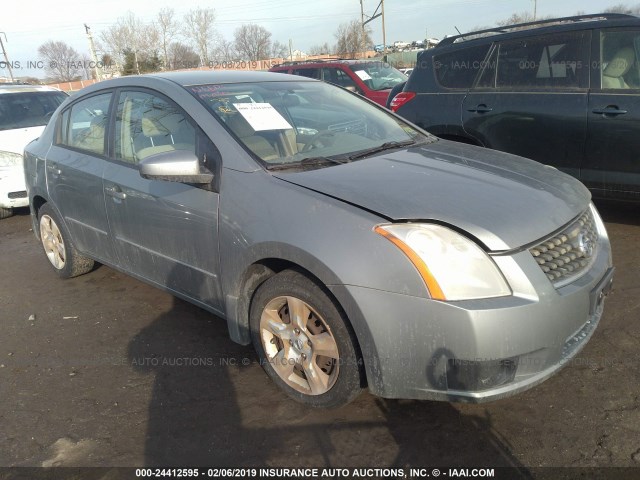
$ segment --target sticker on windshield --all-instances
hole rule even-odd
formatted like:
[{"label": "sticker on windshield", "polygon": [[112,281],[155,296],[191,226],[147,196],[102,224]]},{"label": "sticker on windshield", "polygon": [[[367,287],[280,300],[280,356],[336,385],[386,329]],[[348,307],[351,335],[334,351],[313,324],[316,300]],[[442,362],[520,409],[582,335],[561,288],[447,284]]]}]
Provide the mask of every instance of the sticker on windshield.
[{"label": "sticker on windshield", "polygon": [[259,131],[283,129],[291,129],[292,127],[280,113],[269,103],[234,103],[233,105],[255,131]]},{"label": "sticker on windshield", "polygon": [[372,78],[365,70],[356,70],[354,73],[362,80],[364,81],[369,80]]}]

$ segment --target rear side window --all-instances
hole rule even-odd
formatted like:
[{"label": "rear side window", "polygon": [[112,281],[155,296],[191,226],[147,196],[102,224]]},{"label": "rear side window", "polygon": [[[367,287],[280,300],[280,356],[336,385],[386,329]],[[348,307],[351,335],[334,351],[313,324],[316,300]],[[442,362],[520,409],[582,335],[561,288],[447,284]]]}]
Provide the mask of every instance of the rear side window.
[{"label": "rear side window", "polygon": [[500,44],[499,49],[496,84],[496,88],[586,88],[588,81],[588,52],[585,31],[566,34],[550,35],[517,40]]},{"label": "rear side window", "polygon": [[4,93],[0,95],[0,130],[7,130],[46,125],[51,116],[56,109],[68,96],[62,92],[17,92],[15,93]]},{"label": "rear side window", "polygon": [[63,113],[58,132],[58,143],[97,155],[105,155],[105,134],[109,116],[109,107],[112,93],[106,93],[90,97],[73,104],[70,108]]},{"label": "rear side window", "polygon": [[320,69],[316,68],[303,68],[299,69],[293,69],[292,74],[306,77],[316,79],[320,79]]},{"label": "rear side window", "polygon": [[489,44],[457,50],[450,53],[434,56],[433,61],[436,78],[439,84],[445,88],[458,89],[469,89],[473,84],[476,77],[482,69],[484,64],[483,62],[491,45]]}]

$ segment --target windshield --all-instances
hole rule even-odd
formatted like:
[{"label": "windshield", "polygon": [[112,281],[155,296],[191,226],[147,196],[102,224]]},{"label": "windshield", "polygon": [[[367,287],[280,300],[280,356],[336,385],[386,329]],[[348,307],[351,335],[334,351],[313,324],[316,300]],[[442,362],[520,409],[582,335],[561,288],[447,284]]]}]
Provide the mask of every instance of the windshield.
[{"label": "windshield", "polygon": [[202,101],[221,123],[225,125],[246,148],[255,154],[267,168],[280,167],[310,166],[319,163],[333,164],[346,162],[365,157],[368,150],[379,151],[389,148],[398,148],[435,139],[425,135],[381,109],[340,88],[320,82],[306,82],[275,81],[256,83],[201,85],[187,88]]},{"label": "windshield", "polygon": [[68,96],[62,92],[20,92],[18,93],[6,93],[0,94],[0,130],[6,130],[39,126],[43,126],[47,124],[51,116],[56,109]]},{"label": "windshield", "polygon": [[405,82],[409,79],[406,75],[384,62],[376,61],[378,62],[357,63],[350,66],[354,72],[370,89],[378,91],[392,88],[399,83]]}]

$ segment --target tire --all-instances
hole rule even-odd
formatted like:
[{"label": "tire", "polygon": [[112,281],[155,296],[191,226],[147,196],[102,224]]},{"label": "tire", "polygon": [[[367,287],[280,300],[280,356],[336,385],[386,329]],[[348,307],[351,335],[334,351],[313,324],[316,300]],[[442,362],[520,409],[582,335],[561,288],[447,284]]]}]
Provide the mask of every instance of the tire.
[{"label": "tire", "polygon": [[62,278],[72,278],[88,272],[93,268],[94,264],[93,260],[78,253],[64,224],[57,214],[49,204],[44,204],[39,211],[39,221],[40,237],[44,252],[55,272]]},{"label": "tire", "polygon": [[12,208],[8,208],[0,207],[0,219],[3,219],[11,217],[13,214],[13,210]]},{"label": "tire", "polygon": [[[268,375],[288,396],[301,403],[315,407],[331,408],[345,405],[357,397],[362,390],[362,361],[357,353],[355,337],[343,315],[321,286],[295,270],[286,270],[267,279],[256,291],[251,302],[250,313],[251,338],[262,365]],[[298,315],[291,315],[289,310],[294,310]]]}]

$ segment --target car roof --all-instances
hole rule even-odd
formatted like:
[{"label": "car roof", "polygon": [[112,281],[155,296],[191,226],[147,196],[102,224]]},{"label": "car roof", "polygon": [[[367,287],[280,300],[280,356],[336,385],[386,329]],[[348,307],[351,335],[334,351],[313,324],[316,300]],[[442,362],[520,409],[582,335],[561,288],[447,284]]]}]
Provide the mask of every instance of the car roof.
[{"label": "car roof", "polygon": [[[492,28],[446,37],[435,48],[426,51],[440,51],[445,48],[476,45],[494,41],[548,33],[575,31],[605,27],[640,26],[640,18],[634,15],[610,13],[593,14],[556,18],[503,26],[497,26]],[[468,40],[464,37],[474,37]],[[485,35],[480,37],[475,35]]]},{"label": "car roof", "polygon": [[41,85],[15,84],[0,84],[0,94],[20,93],[25,92],[61,92],[61,90],[52,87]]},{"label": "car roof", "polygon": [[235,71],[231,70],[219,71],[213,71],[200,70],[196,71],[166,72],[144,75],[140,77],[155,78],[160,78],[170,80],[182,86],[188,86],[210,84],[233,83],[265,82],[274,81],[316,81],[305,77],[262,71]]},{"label": "car roof", "polygon": [[316,65],[329,66],[333,64],[350,65],[381,62],[381,59],[370,58],[372,59],[326,59],[308,60],[288,62],[276,65],[271,68],[303,68]]}]

